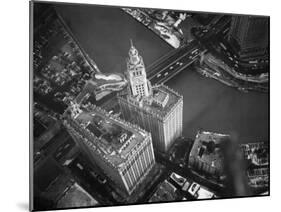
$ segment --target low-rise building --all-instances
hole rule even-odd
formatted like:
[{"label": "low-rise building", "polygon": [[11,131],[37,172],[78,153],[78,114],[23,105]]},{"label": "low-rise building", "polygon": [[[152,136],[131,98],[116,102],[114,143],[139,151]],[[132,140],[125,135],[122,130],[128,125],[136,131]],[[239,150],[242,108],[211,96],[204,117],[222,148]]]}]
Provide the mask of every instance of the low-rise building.
[{"label": "low-rise building", "polygon": [[194,170],[198,172],[211,175],[215,177],[220,177],[224,176],[224,159],[222,149],[224,142],[229,142],[229,135],[210,132],[203,131],[199,131],[196,136],[194,143],[189,156],[189,166]]},{"label": "low-rise building", "polygon": [[63,208],[87,206],[87,207],[94,206],[98,204],[98,201],[93,197],[73,179],[66,175],[62,174],[52,181],[45,191],[41,193],[41,196],[47,200],[52,202],[53,204],[53,208]]},{"label": "low-rise building", "polygon": [[99,204],[97,200],[95,199],[85,190],[76,182],[75,181],[72,185],[64,189],[66,190],[57,202],[57,208],[61,208],[78,207],[84,207],[95,206]]},{"label": "low-rise building", "polygon": [[175,187],[170,183],[166,180],[161,183],[156,191],[149,200],[149,202],[166,202],[171,201],[180,200],[180,199],[176,193],[176,187]]},{"label": "low-rise building", "polygon": [[244,158],[247,160],[249,160],[255,165],[260,166],[264,166],[269,164],[269,162],[268,145],[264,142],[255,142],[257,143],[253,143],[241,144],[240,146],[244,154]]},{"label": "low-rise building", "polygon": [[241,144],[240,146],[244,155],[245,160],[249,161],[248,166],[246,172],[247,172],[248,182],[249,186],[255,189],[267,189],[269,185],[269,159],[268,144],[265,142],[255,142],[257,143],[253,143]]}]

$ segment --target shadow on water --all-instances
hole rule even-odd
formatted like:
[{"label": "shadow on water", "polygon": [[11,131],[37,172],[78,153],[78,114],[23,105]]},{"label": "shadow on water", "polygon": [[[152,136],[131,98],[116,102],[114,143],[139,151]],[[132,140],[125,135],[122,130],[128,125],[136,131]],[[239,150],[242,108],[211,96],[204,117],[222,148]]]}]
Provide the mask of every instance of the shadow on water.
[{"label": "shadow on water", "polygon": [[[202,117],[206,116],[210,111],[210,108],[215,108],[219,100],[224,96],[226,92],[222,91],[221,91],[216,95],[209,101],[208,100],[208,104],[205,105],[193,114],[193,117],[185,122],[183,128],[184,126],[184,130],[190,130],[190,128],[194,128],[199,129],[204,126],[197,126],[198,124],[198,120]],[[195,134],[191,136],[191,134],[190,132],[187,136],[192,137],[196,134],[197,130],[193,132],[192,133]]]}]

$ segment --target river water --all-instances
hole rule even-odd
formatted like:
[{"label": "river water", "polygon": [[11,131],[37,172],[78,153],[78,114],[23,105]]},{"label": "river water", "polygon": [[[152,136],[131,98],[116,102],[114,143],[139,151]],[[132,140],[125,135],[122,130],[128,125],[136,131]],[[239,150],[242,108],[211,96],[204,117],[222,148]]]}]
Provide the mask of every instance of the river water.
[{"label": "river water", "polygon": [[[184,98],[184,135],[190,137],[194,137],[199,128],[206,130],[224,133],[232,133],[238,136],[240,142],[244,143],[263,140],[267,141],[269,136],[269,95],[265,93],[257,93],[255,92],[243,93],[212,79],[208,79],[196,73],[192,67],[183,71],[167,83],[167,85],[182,94]],[[143,57],[145,64],[148,65],[163,55],[172,50],[170,46],[144,26],[119,9],[107,7],[78,5],[73,6],[69,5],[57,5],[56,9],[62,16],[84,49],[97,64],[101,71],[106,73],[117,72],[123,72],[126,68],[126,59],[130,44],[129,39],[132,39],[139,52]]]}]

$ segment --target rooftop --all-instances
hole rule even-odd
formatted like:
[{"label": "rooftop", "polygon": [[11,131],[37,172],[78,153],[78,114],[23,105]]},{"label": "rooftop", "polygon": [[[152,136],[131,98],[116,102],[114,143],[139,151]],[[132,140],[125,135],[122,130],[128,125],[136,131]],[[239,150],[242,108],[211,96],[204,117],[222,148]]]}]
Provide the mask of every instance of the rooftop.
[{"label": "rooftop", "polygon": [[[174,106],[180,101],[183,97],[175,91],[166,86],[161,84],[162,85],[156,85],[152,87],[153,93],[152,91],[152,96],[146,97],[142,97],[144,98],[143,105],[144,110],[158,115],[161,117],[166,117]],[[126,98],[127,94],[126,90],[125,92],[119,94],[122,98]]]},{"label": "rooftop", "polygon": [[98,107],[93,106],[91,105],[86,108],[77,116],[73,119],[91,136],[95,139],[89,139],[90,145],[100,154],[104,157],[115,166],[119,166],[126,161],[127,155],[145,139],[149,136],[149,134],[137,126],[131,124],[117,118]]},{"label": "rooftop", "polygon": [[223,169],[223,153],[221,149],[223,142],[226,142],[228,138],[229,140],[229,135],[210,132],[203,131],[199,131],[196,136],[193,147],[192,148],[190,154],[190,161],[191,163],[194,159],[195,160],[199,161],[207,165],[209,165],[209,167],[214,168],[219,171],[221,172]]},{"label": "rooftop", "polygon": [[98,90],[121,90],[127,85],[127,81],[125,77],[120,73],[105,74],[99,73],[97,73],[93,75],[92,79],[88,80],[88,82],[87,83],[93,86]]},{"label": "rooftop", "polygon": [[79,207],[88,206],[93,206],[98,204],[98,202],[91,196],[80,186],[76,183],[75,183],[70,187],[68,189],[60,199],[58,200],[57,205],[58,208]]},{"label": "rooftop", "polygon": [[73,185],[74,181],[74,180],[68,177],[68,176],[63,173],[62,173],[56,177],[48,186],[45,190],[45,196],[49,199],[55,202],[57,202],[60,198],[67,190],[67,189]]},{"label": "rooftop", "polygon": [[178,197],[177,196],[175,192],[177,189],[170,183],[166,180],[163,182],[162,182],[156,191],[150,199],[149,202],[153,202],[168,201],[172,201],[177,200]]}]

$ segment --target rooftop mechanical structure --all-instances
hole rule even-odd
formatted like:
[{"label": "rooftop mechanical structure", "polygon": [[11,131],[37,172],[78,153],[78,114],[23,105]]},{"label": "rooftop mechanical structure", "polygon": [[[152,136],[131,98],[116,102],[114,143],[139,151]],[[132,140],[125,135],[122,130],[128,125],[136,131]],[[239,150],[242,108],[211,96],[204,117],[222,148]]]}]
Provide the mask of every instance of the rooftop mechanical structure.
[{"label": "rooftop mechanical structure", "polygon": [[64,124],[73,138],[80,147],[82,151],[90,160],[94,165],[98,166],[113,184],[124,191],[128,194],[131,194],[145,178],[155,164],[155,161],[152,142],[150,133],[146,132],[138,126],[126,122],[112,115],[100,108],[90,104],[81,106],[76,103],[72,103],[68,109],[64,116]]}]

